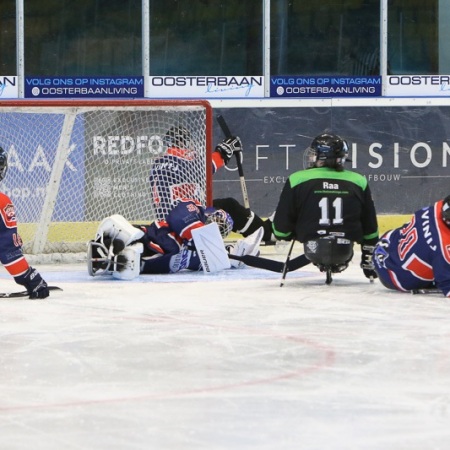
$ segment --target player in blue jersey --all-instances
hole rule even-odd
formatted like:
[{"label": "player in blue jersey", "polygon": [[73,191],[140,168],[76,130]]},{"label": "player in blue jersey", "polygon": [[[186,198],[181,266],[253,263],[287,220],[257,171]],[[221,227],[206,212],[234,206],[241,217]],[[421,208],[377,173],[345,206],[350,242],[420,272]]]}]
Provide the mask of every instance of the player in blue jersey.
[{"label": "player in blue jersey", "polygon": [[305,170],[298,171],[290,175],[281,193],[273,221],[273,231],[276,238],[283,240],[296,240],[304,244],[305,256],[323,271],[337,273],[345,270],[353,256],[353,243],[361,244],[362,254],[361,266],[366,277],[372,279],[376,277],[372,261],[373,248],[378,239],[378,228],[376,212],[370,189],[366,178],[358,173],[344,169],[344,164],[348,155],[348,143],[337,135],[325,133],[316,137],[312,142],[307,155],[312,166]]},{"label": "player in blue jersey", "polygon": [[201,262],[193,242],[192,231],[212,222],[216,222],[223,238],[227,237],[232,228],[232,219],[225,211],[212,208],[206,209],[196,201],[188,199],[181,199],[169,213],[164,221],[158,221],[146,226],[140,227],[144,234],[140,241],[144,244],[144,250],[142,255],[140,272],[144,274],[165,273],[175,273],[185,269],[197,271],[202,269]]},{"label": "player in blue jersey", "polygon": [[417,289],[438,288],[445,296],[450,298],[450,195],[429,206],[415,212],[410,221],[401,227],[389,231],[383,235],[375,247],[374,258],[375,269],[383,285],[387,288],[402,291],[408,291]]},{"label": "player in blue jersey", "polygon": [[[172,127],[165,135],[164,140],[167,147],[166,153],[154,161],[149,176],[152,198],[152,204],[157,220],[164,220],[167,214],[177,203],[180,199],[187,198],[201,200],[202,195],[199,183],[191,178],[193,173],[197,173],[199,164],[204,164],[194,148],[189,130],[183,127]],[[230,159],[234,151],[239,151],[242,147],[239,138],[233,138],[226,141],[212,153],[212,169],[214,173]]]},{"label": "player in blue jersey", "polygon": [[[30,299],[41,299],[49,296],[49,290],[47,284],[35,268],[30,267],[22,251],[22,242],[17,230],[17,223],[14,204],[8,196],[0,192],[0,261],[18,284],[25,286]],[[8,161],[7,154],[1,146],[0,149],[0,182],[4,179],[8,166]]]},{"label": "player in blue jersey", "polygon": [[[163,220],[168,211],[174,206],[180,198],[187,198],[200,199],[200,186],[193,180],[188,175],[195,172],[195,167],[200,161],[194,148],[189,130],[183,127],[171,127],[166,134],[165,141],[167,148],[166,154],[156,160],[153,165],[149,177],[152,196],[152,204],[157,220]],[[272,232],[270,220],[263,220],[252,211],[246,208],[232,197],[213,199],[214,208],[226,210],[233,220],[233,231],[241,234],[245,237],[251,235],[262,226],[265,231],[263,241],[271,241]],[[231,137],[218,144],[212,154],[212,168],[213,174],[229,162],[233,155],[242,151],[242,144],[239,137]]]},{"label": "player in blue jersey", "polygon": [[[192,235],[193,231],[213,222],[217,224],[222,238],[226,237],[231,231],[233,224],[231,217],[224,211],[213,208],[204,208],[197,200],[187,199],[179,199],[164,220],[156,221],[148,225],[133,226],[121,216],[115,215],[106,218],[100,225],[97,231],[96,239],[90,242],[88,248],[88,271],[92,276],[104,274],[111,274],[114,278],[131,280],[141,274],[160,274],[175,273],[185,270],[198,271],[203,268]],[[239,240],[230,251],[234,255],[256,254],[262,235],[262,228],[253,234],[244,239]],[[231,267],[242,267],[242,263],[231,261]],[[221,238],[219,244],[225,249]]]}]

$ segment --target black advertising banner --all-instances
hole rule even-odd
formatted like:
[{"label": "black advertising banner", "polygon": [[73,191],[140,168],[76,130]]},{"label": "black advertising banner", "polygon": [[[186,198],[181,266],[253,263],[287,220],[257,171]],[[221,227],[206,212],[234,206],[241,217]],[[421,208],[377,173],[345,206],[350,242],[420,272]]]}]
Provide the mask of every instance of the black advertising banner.
[{"label": "black advertising banner", "polygon": [[[423,206],[428,205],[450,193],[450,107],[423,106],[417,107],[344,107],[228,108],[215,108],[214,115],[223,114],[232,132],[243,140],[244,152],[243,167],[251,208],[265,218],[275,210],[280,193],[288,176],[293,172],[304,168],[303,157],[305,150],[315,136],[325,131],[338,134],[349,142],[351,162],[346,162],[346,168],[367,176],[377,209],[378,214],[409,214]],[[213,193],[215,198],[230,196],[242,201],[242,195],[237,168],[230,163],[230,167],[220,171],[214,176]],[[214,123],[214,143],[224,139],[220,127]]]}]

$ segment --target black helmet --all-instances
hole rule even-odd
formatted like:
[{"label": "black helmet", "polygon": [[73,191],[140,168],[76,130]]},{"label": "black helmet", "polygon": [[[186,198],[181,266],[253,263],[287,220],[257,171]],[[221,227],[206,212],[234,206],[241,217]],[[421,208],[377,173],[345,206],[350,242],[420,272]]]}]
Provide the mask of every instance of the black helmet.
[{"label": "black helmet", "polygon": [[450,195],[449,195],[443,200],[442,209],[442,219],[446,225],[450,228]]},{"label": "black helmet", "polygon": [[165,142],[168,147],[173,147],[181,149],[191,149],[192,145],[191,140],[191,134],[188,129],[184,127],[180,127],[172,126],[167,132],[165,136]]},{"label": "black helmet", "polygon": [[1,147],[0,148],[0,181],[3,180],[6,174],[8,166],[7,154],[5,150]]},{"label": "black helmet", "polygon": [[340,137],[332,134],[324,133],[316,137],[312,142],[310,146],[314,153],[315,153],[316,161],[337,160],[339,159],[342,165],[348,155],[348,146],[347,142]]}]

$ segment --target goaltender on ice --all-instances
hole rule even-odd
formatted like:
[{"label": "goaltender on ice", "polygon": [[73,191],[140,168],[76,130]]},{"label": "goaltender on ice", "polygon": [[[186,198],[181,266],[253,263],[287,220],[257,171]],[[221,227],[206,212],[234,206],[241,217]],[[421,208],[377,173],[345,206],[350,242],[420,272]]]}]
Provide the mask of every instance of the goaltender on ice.
[{"label": "goaltender on ice", "polygon": [[[0,261],[6,269],[14,278],[17,284],[22,285],[26,288],[30,299],[41,299],[49,296],[49,290],[47,284],[36,269],[30,267],[22,251],[22,242],[17,230],[17,223],[15,209],[14,205],[8,196],[0,191],[0,211],[1,215],[0,226]],[[6,151],[0,146],[0,182],[4,179],[8,166],[8,157]]]},{"label": "goaltender on ice", "polygon": [[114,278],[124,280],[131,280],[142,274],[160,274],[175,273],[185,270],[211,272],[216,272],[224,269],[244,267],[242,262],[228,259],[228,252],[237,256],[256,255],[264,232],[262,226],[251,235],[239,240],[227,250],[223,240],[230,232],[233,226],[232,218],[224,210],[213,208],[206,208],[193,199],[180,199],[167,215],[165,220],[159,220],[147,225],[131,225],[122,215],[113,215],[103,220],[98,228],[95,240],[88,243],[88,271],[91,276],[110,275]]}]

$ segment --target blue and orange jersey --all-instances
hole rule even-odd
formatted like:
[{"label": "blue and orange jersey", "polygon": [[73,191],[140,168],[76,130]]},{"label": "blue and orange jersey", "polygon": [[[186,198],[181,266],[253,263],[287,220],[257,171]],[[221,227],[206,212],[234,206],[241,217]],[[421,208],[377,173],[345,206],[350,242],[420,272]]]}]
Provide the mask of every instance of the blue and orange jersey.
[{"label": "blue and orange jersey", "polygon": [[205,209],[200,203],[195,200],[189,199],[180,199],[174,208],[170,211],[165,220],[156,221],[150,225],[144,227],[145,236],[144,240],[148,248],[156,253],[163,254],[175,254],[179,252],[182,244],[192,239],[192,231],[197,228],[204,226],[205,222]]},{"label": "blue and orange jersey", "polygon": [[389,278],[390,283],[398,290],[407,290],[424,288],[433,282],[446,296],[450,298],[450,230],[443,221],[441,212],[443,200],[441,200],[432,205],[415,212],[410,221],[401,227],[387,233],[384,237],[389,244],[387,251],[388,255],[384,260],[382,269]]},{"label": "blue and orange jersey", "polygon": [[22,242],[17,230],[17,223],[15,209],[14,205],[9,197],[3,193],[0,193],[0,261],[10,274],[14,277],[20,276],[28,270],[29,266],[22,252]]},{"label": "blue and orange jersey", "polygon": [[[193,199],[201,201],[204,194],[204,190],[196,181],[191,179],[191,174],[199,171],[198,165],[204,164],[195,151],[191,150],[172,147],[168,149],[166,154],[154,161],[149,177],[151,191],[152,205],[156,216],[158,220],[164,220],[169,211],[173,208],[180,199],[187,198]],[[219,152],[212,152],[212,170],[213,174],[225,165],[223,159]]]}]

